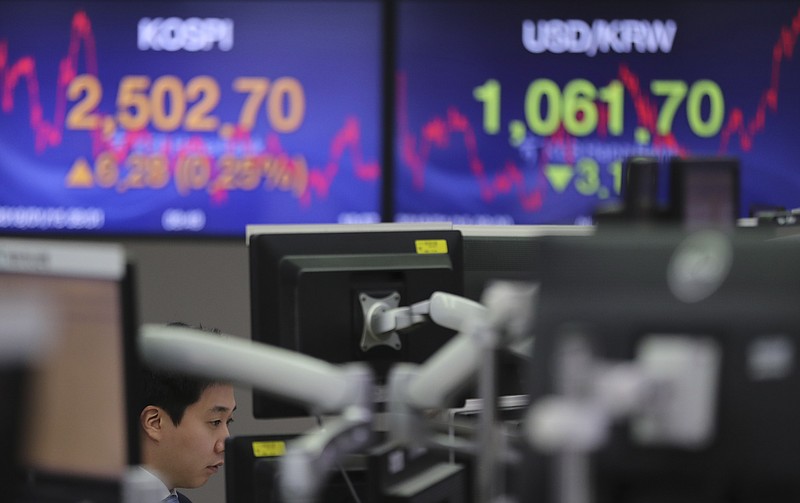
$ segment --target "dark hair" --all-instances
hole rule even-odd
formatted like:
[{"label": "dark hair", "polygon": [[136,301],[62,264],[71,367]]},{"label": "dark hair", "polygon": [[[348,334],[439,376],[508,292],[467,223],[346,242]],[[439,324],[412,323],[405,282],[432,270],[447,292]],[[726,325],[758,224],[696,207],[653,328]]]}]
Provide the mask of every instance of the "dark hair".
[{"label": "dark hair", "polygon": [[[170,417],[172,421],[176,426],[181,422],[186,408],[199,400],[201,395],[205,389],[221,382],[217,380],[189,375],[162,368],[153,368],[142,364],[142,402],[137,413],[142,411],[145,407],[152,405],[162,408]],[[208,329],[199,324],[194,326],[181,322],[173,322],[166,325],[191,328],[217,334],[222,333],[217,329]]]}]

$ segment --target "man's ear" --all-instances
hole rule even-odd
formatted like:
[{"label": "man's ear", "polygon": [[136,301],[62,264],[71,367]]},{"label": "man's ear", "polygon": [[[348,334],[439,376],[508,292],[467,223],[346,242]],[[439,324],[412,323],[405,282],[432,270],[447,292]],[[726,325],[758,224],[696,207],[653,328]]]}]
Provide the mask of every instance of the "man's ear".
[{"label": "man's ear", "polygon": [[165,420],[167,419],[166,414],[164,410],[156,406],[149,405],[143,409],[140,415],[140,424],[145,434],[152,439],[157,441],[160,440]]}]

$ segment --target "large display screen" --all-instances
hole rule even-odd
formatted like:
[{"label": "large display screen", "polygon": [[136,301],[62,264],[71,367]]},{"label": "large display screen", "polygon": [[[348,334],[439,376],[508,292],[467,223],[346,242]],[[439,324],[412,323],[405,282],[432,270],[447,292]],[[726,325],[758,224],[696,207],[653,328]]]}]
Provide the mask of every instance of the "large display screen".
[{"label": "large display screen", "polygon": [[458,223],[542,224],[587,222],[600,205],[618,200],[623,159],[633,156],[652,156],[664,161],[675,156],[720,155],[739,157],[741,164],[741,217],[761,206],[793,208],[800,206],[800,125],[800,67],[796,53],[800,19],[800,1],[551,1],[466,1],[398,0],[396,168],[394,173],[396,221],[449,220]]},{"label": "large display screen", "polygon": [[378,221],[381,204],[380,140],[381,136],[381,4],[376,1],[80,1],[5,1],[0,10],[0,232],[244,236],[246,224],[363,221]]}]

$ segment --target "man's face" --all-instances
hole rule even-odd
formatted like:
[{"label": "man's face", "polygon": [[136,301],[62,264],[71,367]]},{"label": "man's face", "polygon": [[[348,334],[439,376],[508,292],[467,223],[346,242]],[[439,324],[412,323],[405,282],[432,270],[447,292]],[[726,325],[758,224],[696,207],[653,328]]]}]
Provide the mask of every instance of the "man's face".
[{"label": "man's face", "polygon": [[167,479],[169,488],[194,488],[202,486],[223,465],[224,457],[225,439],[229,437],[229,427],[236,404],[232,385],[212,385],[205,389],[197,402],[187,407],[180,423],[176,426],[167,418],[161,423],[164,430],[160,448],[161,458],[159,469]]}]

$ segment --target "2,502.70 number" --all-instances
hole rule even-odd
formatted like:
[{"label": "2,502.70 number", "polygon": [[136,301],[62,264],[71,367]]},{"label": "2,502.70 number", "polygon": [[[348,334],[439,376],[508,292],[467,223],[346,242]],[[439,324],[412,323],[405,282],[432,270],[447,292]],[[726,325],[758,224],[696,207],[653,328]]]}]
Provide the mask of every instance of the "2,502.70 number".
[{"label": "2,502.70 number", "polygon": [[[198,76],[191,79],[185,84],[176,76],[164,75],[152,81],[148,76],[132,75],[123,77],[119,84],[116,101],[117,109],[114,123],[129,131],[140,130],[150,126],[161,132],[172,132],[181,128],[191,132],[214,132],[220,128],[220,119],[213,114],[221,98],[219,85],[212,76]],[[306,102],[303,87],[297,79],[285,76],[272,81],[263,77],[237,77],[233,83],[233,90],[246,95],[239,113],[238,127],[249,132],[254,128],[259,110],[264,103],[269,124],[277,132],[286,133],[296,131],[302,124],[305,116]],[[95,130],[104,126],[103,117],[98,111],[103,93],[102,85],[97,77],[91,74],[84,74],[74,77],[67,89],[67,98],[75,103],[69,110],[66,117],[66,128],[73,130]]]}]

